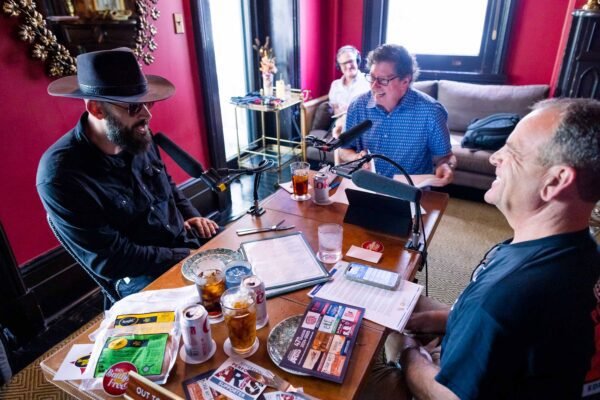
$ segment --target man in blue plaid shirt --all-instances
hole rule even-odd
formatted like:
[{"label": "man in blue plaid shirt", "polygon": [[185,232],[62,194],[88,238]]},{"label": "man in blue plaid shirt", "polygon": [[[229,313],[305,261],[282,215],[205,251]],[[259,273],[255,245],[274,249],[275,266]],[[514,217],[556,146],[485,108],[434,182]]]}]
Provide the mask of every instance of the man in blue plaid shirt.
[{"label": "man in blue plaid shirt", "polygon": [[[411,84],[418,75],[418,66],[412,55],[402,45],[384,44],[368,54],[368,63],[370,71],[366,76],[371,85],[371,91],[360,96],[349,106],[346,124],[346,131],[365,120],[371,120],[374,125],[354,142],[340,149],[339,154],[342,161],[351,161],[362,157],[368,153],[387,156],[399,164],[410,174],[435,174],[435,178],[431,180],[433,186],[444,186],[452,181],[456,160],[451,151],[450,136],[447,124],[447,112],[441,104],[429,96],[412,88]],[[383,160],[376,159],[375,164],[376,173],[390,177],[399,172],[395,167]]]}]

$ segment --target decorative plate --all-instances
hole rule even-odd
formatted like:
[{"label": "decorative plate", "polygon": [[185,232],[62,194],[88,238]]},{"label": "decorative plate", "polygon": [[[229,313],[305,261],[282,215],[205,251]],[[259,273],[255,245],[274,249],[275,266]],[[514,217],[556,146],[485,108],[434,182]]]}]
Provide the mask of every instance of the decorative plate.
[{"label": "decorative plate", "polygon": [[282,321],[273,328],[269,335],[267,342],[267,350],[270,357],[277,366],[283,370],[292,374],[303,376],[309,376],[308,374],[281,367],[280,364],[298,327],[301,323],[303,316],[304,315],[301,314],[292,316]]},{"label": "decorative plate", "polygon": [[185,260],[182,266],[182,273],[185,278],[194,283],[194,278],[203,270],[211,268],[216,268],[224,270],[226,264],[234,260],[244,260],[243,255],[238,251],[222,248],[216,248],[203,251],[197,253]]}]

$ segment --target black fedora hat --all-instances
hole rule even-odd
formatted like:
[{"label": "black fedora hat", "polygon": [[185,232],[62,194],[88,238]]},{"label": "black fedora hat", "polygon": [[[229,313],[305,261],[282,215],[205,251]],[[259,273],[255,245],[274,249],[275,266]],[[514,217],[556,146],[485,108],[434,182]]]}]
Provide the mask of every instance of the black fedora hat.
[{"label": "black fedora hat", "polygon": [[129,103],[139,103],[163,100],[171,96],[175,90],[174,85],[166,79],[155,75],[144,75],[131,49],[123,47],[111,50],[107,50],[85,53],[77,56],[77,75],[64,77],[52,82],[48,87],[48,94],[57,96],[105,101],[115,101]]}]

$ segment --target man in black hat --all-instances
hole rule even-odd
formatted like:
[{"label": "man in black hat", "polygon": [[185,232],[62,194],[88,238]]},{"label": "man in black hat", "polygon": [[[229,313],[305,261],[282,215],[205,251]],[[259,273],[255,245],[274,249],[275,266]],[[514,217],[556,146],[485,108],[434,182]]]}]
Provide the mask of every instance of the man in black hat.
[{"label": "man in black hat", "polygon": [[121,297],[140,290],[170,267],[190,254],[190,249],[201,246],[197,236],[207,239],[217,232],[218,224],[202,217],[178,189],[167,172],[155,145],[148,125],[151,118],[150,110],[155,102],[169,98],[176,90],[169,81],[159,76],[144,75],[130,49],[119,49],[87,53],[77,56],[78,71],[77,76],[64,77],[51,83],[48,88],[49,95],[84,99],[86,108],[77,125],[48,149],[42,157],[38,169],[36,183],[38,191],[49,218],[63,242],[88,269],[114,286]]}]

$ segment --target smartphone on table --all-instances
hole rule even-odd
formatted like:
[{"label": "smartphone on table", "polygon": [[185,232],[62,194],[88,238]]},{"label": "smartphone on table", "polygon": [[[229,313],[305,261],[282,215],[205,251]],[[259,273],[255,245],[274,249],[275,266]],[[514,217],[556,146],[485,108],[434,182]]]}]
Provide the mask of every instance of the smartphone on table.
[{"label": "smartphone on table", "polygon": [[354,262],[348,264],[344,274],[347,279],[385,289],[394,290],[397,288],[400,281],[400,276],[398,273],[377,268]]}]

